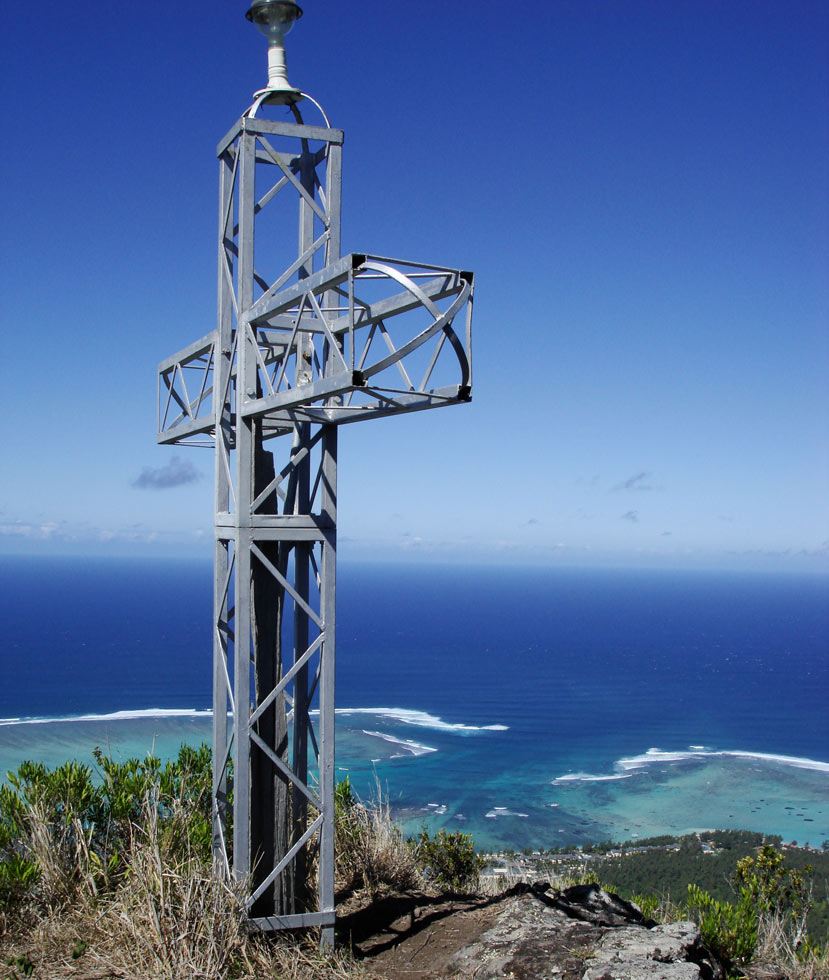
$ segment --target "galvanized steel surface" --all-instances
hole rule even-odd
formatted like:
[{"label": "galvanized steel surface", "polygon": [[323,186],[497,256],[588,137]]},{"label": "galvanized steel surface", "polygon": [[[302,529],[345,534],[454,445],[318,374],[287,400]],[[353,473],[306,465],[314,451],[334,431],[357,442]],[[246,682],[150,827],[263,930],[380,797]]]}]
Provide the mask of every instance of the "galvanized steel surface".
[{"label": "galvanized steel surface", "polygon": [[[294,124],[243,116],[219,144],[218,320],[216,330],[159,364],[158,442],[215,447],[215,502],[213,795],[215,865],[223,874],[243,876],[251,882],[246,905],[254,927],[265,930],[314,926],[332,943],[334,920],[334,705],[337,463],[337,433],[339,424],[468,401],[471,392],[470,335],[473,276],[469,272],[363,254],[340,257],[342,131],[305,124],[294,105]],[[299,223],[296,245],[285,231],[292,210]],[[265,448],[277,436],[291,436],[279,441],[281,466]],[[316,859],[316,889],[309,887],[309,867]]]}]

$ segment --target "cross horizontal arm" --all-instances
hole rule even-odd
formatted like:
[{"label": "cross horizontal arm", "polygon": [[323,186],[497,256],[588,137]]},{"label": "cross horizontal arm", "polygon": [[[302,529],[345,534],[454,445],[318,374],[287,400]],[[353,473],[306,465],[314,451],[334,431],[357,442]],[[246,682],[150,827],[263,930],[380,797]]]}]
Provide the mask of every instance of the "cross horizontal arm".
[{"label": "cross horizontal arm", "polygon": [[216,330],[191,343],[181,350],[159,363],[158,372],[163,373],[178,365],[184,365],[201,357],[211,351],[214,346],[216,337]]}]

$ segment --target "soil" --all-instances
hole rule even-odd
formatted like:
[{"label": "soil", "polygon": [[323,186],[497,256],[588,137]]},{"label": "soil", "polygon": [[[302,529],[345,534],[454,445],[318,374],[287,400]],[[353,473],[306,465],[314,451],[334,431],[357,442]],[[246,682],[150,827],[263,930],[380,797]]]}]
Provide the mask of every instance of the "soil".
[{"label": "soil", "polygon": [[381,980],[491,980],[509,977],[518,980],[581,980],[592,946],[605,930],[573,919],[545,905],[530,892],[488,898],[431,894],[395,895],[382,898],[369,907],[341,912],[338,922],[338,941],[348,944],[371,976]]}]

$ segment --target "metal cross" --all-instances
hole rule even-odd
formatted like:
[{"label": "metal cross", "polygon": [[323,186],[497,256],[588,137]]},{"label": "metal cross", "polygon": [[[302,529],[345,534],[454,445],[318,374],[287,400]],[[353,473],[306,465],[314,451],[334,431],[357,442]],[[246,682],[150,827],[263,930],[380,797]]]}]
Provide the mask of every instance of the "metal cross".
[{"label": "metal cross", "polygon": [[[263,119],[248,111],[219,143],[218,320],[216,330],[159,364],[159,443],[215,447],[215,559],[213,633],[213,854],[219,872],[246,881],[246,906],[252,926],[264,930],[317,926],[326,942],[334,942],[334,697],[337,469],[337,428],[345,423],[454,404],[470,400],[470,331],[473,283],[471,272],[362,254],[340,255],[342,130],[306,124],[293,104],[294,123]],[[298,248],[285,229],[298,208]],[[266,446],[278,438],[279,463]]]}]

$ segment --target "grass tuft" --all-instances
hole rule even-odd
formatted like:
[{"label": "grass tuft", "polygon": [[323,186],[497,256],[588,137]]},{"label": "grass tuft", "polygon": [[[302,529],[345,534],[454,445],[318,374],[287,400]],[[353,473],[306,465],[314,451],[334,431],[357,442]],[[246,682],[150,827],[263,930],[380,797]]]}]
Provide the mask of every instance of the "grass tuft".
[{"label": "grass tuft", "polygon": [[364,889],[372,900],[385,890],[406,891],[422,887],[423,881],[413,852],[407,845],[400,830],[392,820],[388,800],[384,798],[379,786],[374,800],[368,803],[358,800],[347,779],[337,785],[335,804],[335,837],[337,856],[337,891],[350,893]]}]

